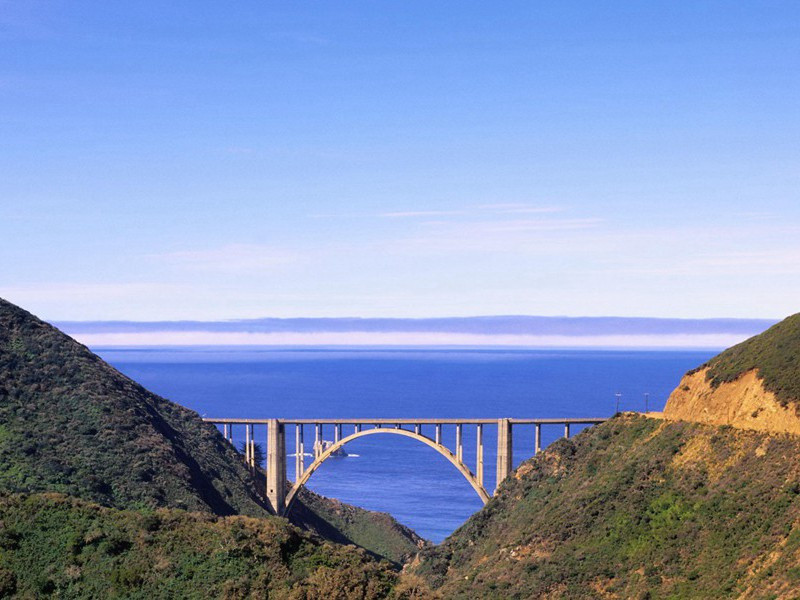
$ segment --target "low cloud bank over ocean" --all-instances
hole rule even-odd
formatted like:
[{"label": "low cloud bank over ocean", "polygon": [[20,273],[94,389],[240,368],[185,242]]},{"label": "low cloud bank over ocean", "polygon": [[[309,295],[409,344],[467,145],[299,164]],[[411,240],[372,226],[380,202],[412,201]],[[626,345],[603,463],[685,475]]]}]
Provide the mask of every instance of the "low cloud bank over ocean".
[{"label": "low cloud bank over ocean", "polygon": [[395,318],[271,318],[209,322],[189,321],[136,322],[128,321],[60,322],[55,325],[83,343],[92,346],[232,345],[316,346],[480,346],[636,348],[718,348],[730,346],[759,333],[776,322],[764,319],[665,319],[659,318],[494,316],[415,319]]}]

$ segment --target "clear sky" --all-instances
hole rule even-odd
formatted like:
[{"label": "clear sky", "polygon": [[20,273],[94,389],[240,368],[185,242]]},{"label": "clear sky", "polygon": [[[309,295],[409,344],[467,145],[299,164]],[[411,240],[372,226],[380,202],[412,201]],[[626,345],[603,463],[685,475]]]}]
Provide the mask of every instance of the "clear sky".
[{"label": "clear sky", "polygon": [[699,317],[780,317],[800,311],[800,2],[674,2],[466,2],[396,1],[390,2],[0,1],[0,295],[48,319],[217,319],[269,316],[425,316],[503,314]]}]

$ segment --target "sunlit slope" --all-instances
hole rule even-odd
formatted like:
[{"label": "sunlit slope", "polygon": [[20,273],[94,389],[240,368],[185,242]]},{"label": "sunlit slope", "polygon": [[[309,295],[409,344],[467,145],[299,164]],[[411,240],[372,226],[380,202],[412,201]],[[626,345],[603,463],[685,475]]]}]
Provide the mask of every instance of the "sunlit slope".
[{"label": "sunlit slope", "polygon": [[718,424],[728,424],[743,428],[800,434],[800,315],[794,315],[756,336],[723,352],[700,367],[686,374],[668,400],[664,413],[667,418]]},{"label": "sunlit slope", "polygon": [[424,551],[414,569],[449,598],[674,598],[789,598],[800,589],[800,437],[626,416],[589,429],[570,440],[561,440],[535,458],[524,463],[502,486],[498,495],[439,547]]}]

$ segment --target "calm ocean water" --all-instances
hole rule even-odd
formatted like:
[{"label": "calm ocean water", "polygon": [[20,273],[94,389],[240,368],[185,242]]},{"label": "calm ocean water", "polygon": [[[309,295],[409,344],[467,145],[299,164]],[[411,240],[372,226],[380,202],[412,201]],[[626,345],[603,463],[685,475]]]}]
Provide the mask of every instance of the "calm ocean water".
[{"label": "calm ocean water", "polygon": [[[620,410],[644,410],[644,393],[649,393],[651,410],[661,410],[670,391],[675,387],[683,373],[713,356],[717,351],[646,351],[451,349],[276,349],[234,348],[126,349],[95,349],[103,358],[150,390],[209,417],[293,418],[420,417],[464,418],[605,417],[615,413],[615,393],[622,393]],[[328,460],[312,477],[308,486],[318,493],[373,510],[388,512],[426,538],[439,542],[482,505],[472,488],[444,458],[417,441],[393,436],[370,436],[347,445],[351,457]],[[515,465],[533,453],[533,426],[514,428]],[[487,428],[485,440],[486,487],[494,489],[495,441],[493,428]],[[474,471],[475,427],[467,427],[465,431],[465,459]],[[545,444],[563,434],[562,426],[543,427]],[[444,428],[444,440],[453,446],[454,428]],[[287,449],[294,452],[294,431],[287,430]],[[313,442],[313,428],[305,429],[306,451]],[[256,430],[257,441],[264,442],[265,429]],[[239,427],[235,437],[243,439],[244,427]],[[292,458],[286,472],[294,477]],[[325,437],[332,440],[333,432],[326,430]]]}]

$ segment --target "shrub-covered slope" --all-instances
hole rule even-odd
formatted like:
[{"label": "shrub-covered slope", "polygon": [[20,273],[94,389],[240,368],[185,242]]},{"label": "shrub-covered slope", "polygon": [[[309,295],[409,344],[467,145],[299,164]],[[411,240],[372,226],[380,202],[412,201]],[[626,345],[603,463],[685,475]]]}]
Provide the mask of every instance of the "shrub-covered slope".
[{"label": "shrub-covered slope", "polygon": [[[0,492],[58,492],[117,508],[143,508],[166,507],[208,511],[221,515],[242,514],[265,517],[267,510],[257,490],[263,489],[263,477],[255,481],[244,466],[243,460],[212,425],[204,423],[196,413],[156,396],[123,375],[74,340],[16,306],[0,299]],[[417,549],[418,537],[386,515],[379,515],[304,492],[295,504],[295,522],[330,540],[359,545],[396,563]]]},{"label": "shrub-covered slope", "polygon": [[267,514],[248,472],[234,450],[212,426],[203,422],[194,412],[156,396],[109,366],[85,347],[20,308],[0,299],[0,490],[15,492],[56,491],[118,508],[169,507],[210,511],[220,515],[235,514],[263,515]]},{"label": "shrub-covered slope", "polygon": [[364,548],[376,555],[400,565],[422,548],[429,544],[412,530],[398,522],[389,514],[370,511],[315,494],[307,489],[302,489],[289,517],[291,522],[305,529],[316,533],[326,539],[343,544],[355,544]]},{"label": "shrub-covered slope", "polygon": [[386,562],[373,561],[363,550],[322,542],[277,518],[222,517],[169,509],[149,511],[121,511],[56,494],[0,495],[0,597],[39,598],[222,598],[289,598],[299,600],[391,598],[397,577]]},{"label": "shrub-covered slope", "polygon": [[800,437],[780,435],[625,415],[585,431],[571,440],[560,440],[540,455],[522,464],[487,505],[440,546],[424,551],[414,568],[449,598],[793,598],[800,589]]},{"label": "shrub-covered slope", "polygon": [[800,409],[800,314],[796,314],[771,327],[766,331],[724,351],[699,369],[708,368],[707,375],[713,387],[735,380],[748,371],[757,370],[765,388],[775,394],[783,405],[791,404]]}]

